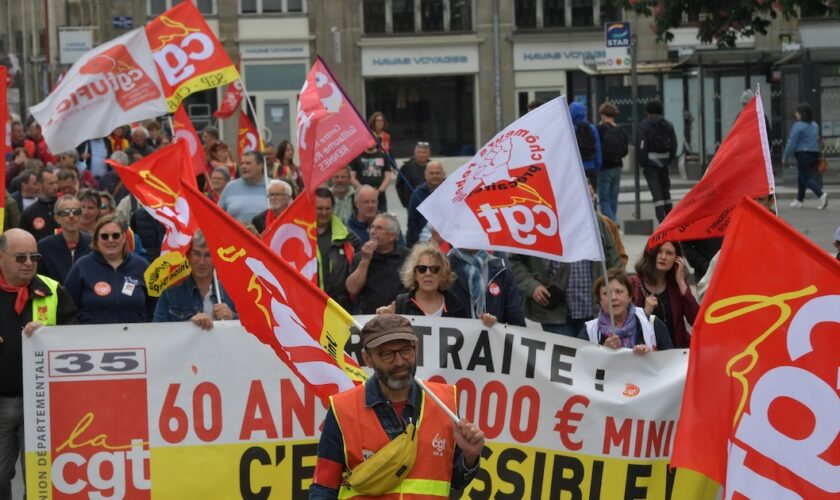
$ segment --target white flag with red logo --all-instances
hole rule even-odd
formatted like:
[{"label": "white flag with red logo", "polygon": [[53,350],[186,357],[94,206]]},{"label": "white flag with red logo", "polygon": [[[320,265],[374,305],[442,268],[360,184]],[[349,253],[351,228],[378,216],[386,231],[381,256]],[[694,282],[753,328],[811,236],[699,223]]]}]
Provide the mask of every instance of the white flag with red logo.
[{"label": "white flag with red logo", "polygon": [[70,69],[53,92],[43,102],[31,107],[30,111],[41,125],[46,142],[52,151],[64,151],[72,149],[85,140],[109,135],[113,129],[122,124],[149,119],[167,113],[168,109],[147,37],[143,29],[136,29],[97,47],[80,58]]},{"label": "white flag with red logo", "polygon": [[583,260],[603,260],[603,249],[571,119],[565,97],[558,97],[522,117],[497,134],[470,161],[459,168],[419,206],[419,210],[446,241],[459,248],[507,251],[567,262]]}]

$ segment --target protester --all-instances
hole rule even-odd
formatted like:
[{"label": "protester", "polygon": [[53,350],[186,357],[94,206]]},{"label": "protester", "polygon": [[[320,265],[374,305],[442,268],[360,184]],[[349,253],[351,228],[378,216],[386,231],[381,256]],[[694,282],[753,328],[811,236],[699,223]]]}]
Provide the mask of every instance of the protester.
[{"label": "protester", "polygon": [[354,233],[362,244],[368,241],[369,236],[368,229],[373,220],[379,212],[378,209],[378,195],[376,189],[370,186],[364,185],[357,190],[354,197],[355,211],[355,215],[345,220],[345,223],[348,229]]},{"label": "protester", "polygon": [[219,202],[222,192],[231,179],[231,174],[229,170],[223,167],[214,168],[210,176],[210,189],[207,194],[208,198],[217,203]]},{"label": "protester", "polygon": [[346,310],[352,310],[352,299],[346,285],[346,280],[349,275],[354,256],[359,252],[361,245],[355,234],[349,231],[339,218],[334,213],[334,197],[328,188],[320,187],[315,190],[315,196],[318,254],[318,275],[319,287],[329,296]]},{"label": "protester", "polygon": [[370,115],[368,121],[368,125],[379,141],[381,147],[385,152],[390,154],[391,149],[390,146],[391,135],[387,132],[388,123],[383,113],[378,110]]},{"label": "protester", "polygon": [[364,185],[370,186],[378,191],[378,211],[383,212],[387,211],[387,203],[385,192],[392,179],[393,174],[389,163],[385,153],[376,149],[375,147],[371,147],[363,152],[362,154],[351,162],[351,182],[357,191]]},{"label": "protester", "polygon": [[410,291],[398,295],[392,304],[378,308],[377,314],[421,315],[426,316],[468,318],[471,315],[450,289],[456,278],[451,269],[448,258],[443,254],[437,244],[431,242],[415,244],[400,271],[401,283]]},{"label": "protester", "polygon": [[266,228],[270,226],[290,204],[293,198],[293,189],[285,180],[273,179],[269,182],[268,191],[268,198],[269,208],[254,217],[251,222],[260,233],[264,232]]},{"label": "protester", "polygon": [[214,268],[211,251],[202,232],[198,231],[194,234],[190,249],[187,253],[191,274],[182,282],[165,290],[161,295],[155,307],[153,322],[164,322],[191,321],[204,330],[212,329],[214,320],[231,320],[236,318],[235,307],[231,299],[219,283],[218,291],[222,295],[220,300],[214,285]]},{"label": "protester", "polygon": [[273,178],[286,180],[294,190],[293,196],[295,196],[303,191],[304,186],[302,173],[300,169],[294,162],[294,148],[289,140],[284,140],[278,145],[277,152],[277,157],[279,161],[277,168],[273,173]]},{"label": "protester", "polygon": [[525,326],[521,294],[516,285],[514,276],[505,259],[489,254],[483,250],[470,250],[453,248],[447,256],[457,277],[451,291],[467,309],[471,318],[481,319],[488,328],[497,322]]},{"label": "protester", "polygon": [[828,194],[822,190],[816,177],[816,167],[820,152],[820,127],[813,119],[813,113],[811,107],[805,102],[796,107],[795,113],[796,123],[792,126],[787,144],[784,151],[782,161],[787,162],[791,157],[795,156],[797,167],[797,176],[798,188],[796,197],[790,206],[796,208],[802,208],[806,190],[810,189],[819,198],[818,209],[822,210],[826,208],[828,203]]},{"label": "protester", "polygon": [[24,148],[26,139],[24,127],[22,123],[18,120],[14,120],[11,124],[10,133],[10,145],[12,149]]},{"label": "protester", "polygon": [[[130,215],[128,219],[128,244],[135,242],[134,248],[134,252],[152,262],[160,256],[163,240],[166,234],[166,228],[145,209],[134,196],[129,196],[129,203]],[[123,217],[119,215],[121,223],[125,224]],[[143,253],[139,253],[138,249],[142,249]]]},{"label": "protester", "polygon": [[214,171],[218,169],[226,171],[229,177],[232,177],[236,172],[236,165],[232,158],[232,155],[229,146],[223,142],[216,142],[208,148],[208,152],[206,157],[210,168]]},{"label": "protester", "polygon": [[[634,354],[642,355],[655,350],[664,350],[674,348],[665,324],[657,317],[648,318],[645,312],[631,302],[631,282],[627,275],[617,269],[610,269],[607,274],[609,286],[605,285],[604,277],[598,277],[593,288],[593,298],[600,303],[600,311],[598,317],[587,322],[578,337],[614,349],[627,348],[632,349]],[[610,309],[615,323],[614,328],[610,314]]]},{"label": "protester", "polygon": [[[11,481],[15,473],[15,463],[19,455],[21,459],[22,478],[26,478],[26,461],[23,456],[24,436],[22,333],[29,336],[43,325],[64,325],[76,323],[77,309],[70,295],[61,284],[47,277],[35,275],[39,258],[36,241],[32,235],[21,229],[11,229],[0,236],[0,329],[0,498],[12,499]],[[26,394],[29,399],[34,394]]]},{"label": "protester", "polygon": [[399,277],[399,272],[408,251],[396,243],[400,234],[399,223],[394,215],[388,214],[378,214],[369,227],[369,239],[361,247],[359,252],[354,256],[350,274],[347,278],[346,285],[348,292],[357,296],[358,309],[361,314],[374,314],[377,308],[391,303],[399,293],[405,291]]},{"label": "protester", "polygon": [[677,141],[673,125],[662,116],[663,112],[662,104],[657,99],[646,103],[646,117],[639,125],[638,143],[636,145],[639,163],[642,168],[653,199],[656,216],[660,223],[672,209],[670,189],[670,166],[676,157]]},{"label": "protester", "polygon": [[[103,191],[108,193],[118,202],[130,194],[114,168],[106,163],[106,172],[99,181],[99,188]],[[117,151],[112,152],[110,159],[122,165],[129,165],[131,161],[125,151]]]},{"label": "protester", "polygon": [[100,216],[100,199],[98,191],[91,189],[80,191],[77,196],[81,204],[82,212],[80,222],[80,229],[88,234],[92,234],[96,224]]},{"label": "protester", "polygon": [[[477,473],[484,444],[484,433],[463,417],[457,424],[430,398],[426,396],[414,378],[417,366],[416,355],[418,340],[409,320],[400,316],[387,314],[374,317],[362,328],[361,336],[363,361],[375,371],[365,384],[333,396],[323,425],[309,499],[316,500],[359,497],[360,492],[346,486],[345,474],[350,473],[349,483],[361,488],[365,483],[354,482],[352,473],[361,474],[360,464],[373,453],[388,453],[394,447],[383,449],[391,440],[408,438],[406,446],[415,446],[416,459],[410,470],[400,472],[396,470],[403,465],[395,460],[383,460],[384,467],[394,470],[392,475],[402,478],[378,488],[363,491],[367,499],[398,490],[397,496],[427,497],[432,487],[436,497],[449,498],[449,489],[459,490],[465,488]],[[452,411],[458,408],[454,386],[425,382],[430,390]]]},{"label": "protester", "polygon": [[257,215],[265,210],[267,205],[266,194],[263,171],[263,155],[256,151],[250,151],[243,154],[240,165],[240,177],[227,184],[219,200],[219,206],[234,218],[242,222],[249,222]]},{"label": "protester", "polygon": [[154,299],[147,294],[144,278],[144,273],[149,264],[146,260],[129,252],[126,240],[126,228],[115,215],[101,217],[95,227],[91,244],[93,252],[76,261],[68,274],[65,285],[79,308],[79,322],[83,324],[139,323],[150,321],[154,307]]},{"label": "protester", "polygon": [[132,163],[138,161],[154,152],[154,148],[148,144],[149,134],[148,130],[143,126],[136,126],[131,131],[129,147],[125,151]]},{"label": "protester", "polygon": [[632,294],[634,304],[639,307],[643,307],[647,315],[654,314],[664,322],[668,330],[672,345],[678,348],[690,348],[690,335],[685,325],[685,321],[693,325],[699,310],[699,305],[687,283],[686,272],[686,264],[680,243],[666,242],[652,249],[647,248],[635,266],[636,274],[633,278]]},{"label": "protester", "polygon": [[6,166],[5,179],[7,191],[10,191],[12,180],[23,172],[26,167],[26,163],[29,158],[24,148],[18,147],[13,150],[11,156],[11,162],[7,162]]},{"label": "protester", "polygon": [[66,277],[74,263],[80,258],[90,253],[91,236],[80,229],[80,223],[82,212],[81,204],[75,196],[64,194],[56,201],[55,210],[55,217],[60,227],[60,232],[46,237],[38,241],[38,250],[41,256],[38,266],[39,274],[50,277],[61,283],[65,282]]},{"label": "protester", "polygon": [[334,209],[334,215],[342,221],[346,221],[353,216],[355,188],[351,184],[351,176],[349,167],[345,166],[336,171],[333,175],[330,182],[330,189],[334,197],[335,202]]},{"label": "protester", "polygon": [[78,176],[76,170],[66,169],[58,170],[57,178],[58,184],[58,192],[62,195],[69,195],[74,196],[78,193],[80,186]]},{"label": "protester", "polygon": [[30,158],[37,158],[46,165],[55,164],[56,160],[49,148],[42,134],[42,129],[40,125],[37,121],[33,121],[29,124],[28,133],[24,141],[24,148]]},{"label": "protester", "polygon": [[407,215],[408,221],[406,236],[406,242],[409,247],[415,244],[418,240],[420,233],[425,226],[427,222],[424,216],[418,210],[419,205],[438,187],[445,181],[446,174],[441,163],[437,161],[429,161],[426,165],[424,176],[425,181],[416,188],[412,194]]},{"label": "protester", "polygon": [[29,232],[38,240],[50,235],[58,228],[58,224],[54,217],[53,211],[58,192],[58,178],[54,173],[48,170],[44,170],[38,174],[37,179],[41,189],[37,200],[22,212],[21,216],[20,227]]},{"label": "protester", "polygon": [[412,193],[425,181],[425,169],[430,157],[431,152],[429,143],[424,141],[418,141],[415,146],[414,151],[414,156],[403,164],[398,173],[396,183],[396,189],[401,203],[405,208],[409,208]]},{"label": "protester", "polygon": [[125,136],[126,130],[126,126],[120,126],[116,127],[108,137],[110,144],[110,149],[111,153],[119,151],[124,151],[128,149],[130,145],[129,141]]},{"label": "protester", "polygon": [[575,128],[575,133],[581,158],[587,178],[593,179],[597,185],[598,174],[602,166],[601,140],[597,128],[588,121],[586,117],[586,107],[582,104],[578,102],[572,102],[569,108],[573,124]]},{"label": "protester", "polygon": [[622,128],[616,124],[615,118],[619,113],[618,107],[608,101],[600,106],[601,123],[597,127],[601,143],[603,164],[598,175],[597,189],[601,212],[613,222],[617,221],[618,200],[620,189],[621,170],[623,166],[623,159],[628,153],[628,138]]},{"label": "protester", "polygon": [[111,141],[106,138],[99,138],[86,141],[77,147],[77,151],[81,160],[86,164],[86,170],[90,172],[97,183],[94,187],[98,187],[99,180],[104,176],[107,171],[107,167],[105,161],[110,157],[113,152],[111,149]]},{"label": "protester", "polygon": [[3,217],[2,226],[4,231],[13,228],[18,227],[20,224],[21,213],[16,201],[7,191],[5,194],[5,206],[3,212]]},{"label": "protester", "polygon": [[37,201],[41,186],[39,181],[39,177],[35,171],[28,169],[24,169],[17,179],[19,179],[19,190],[12,191],[12,197],[16,201],[21,212],[24,211]]},{"label": "protester", "polygon": [[152,150],[156,150],[169,143],[169,138],[164,134],[160,123],[155,119],[145,121],[143,124],[148,133],[146,143]]}]

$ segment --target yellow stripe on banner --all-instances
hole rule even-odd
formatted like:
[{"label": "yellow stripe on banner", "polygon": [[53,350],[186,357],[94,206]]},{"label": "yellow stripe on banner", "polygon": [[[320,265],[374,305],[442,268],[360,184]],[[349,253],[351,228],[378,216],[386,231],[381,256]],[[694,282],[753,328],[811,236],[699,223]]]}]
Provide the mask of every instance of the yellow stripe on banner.
[{"label": "yellow stripe on banner", "polygon": [[217,445],[159,447],[151,450],[151,478],[153,498],[215,498],[222,499],[263,497],[280,499],[305,497],[311,484],[315,466],[318,439],[311,440]]},{"label": "yellow stripe on banner", "polygon": [[461,498],[495,498],[499,496],[548,500],[579,498],[613,499],[630,498],[644,498],[650,500],[687,499],[692,500],[713,500],[718,489],[717,484],[698,474],[681,469],[668,472],[668,459],[637,459],[607,458],[522,446],[513,446],[489,442],[490,457],[481,461],[481,469]]},{"label": "yellow stripe on banner", "polygon": [[174,113],[183,101],[190,95],[196,92],[210,89],[230,83],[240,78],[240,74],[233,64],[220,70],[202,74],[194,77],[179,85],[173,94],[167,98],[167,102],[170,112]]},{"label": "yellow stripe on banner", "polygon": [[51,457],[48,451],[40,452],[28,452],[25,453],[26,469],[26,490],[27,498],[33,499],[52,500],[51,474]]},{"label": "yellow stripe on banner", "polygon": [[351,380],[363,382],[367,379],[366,373],[359,368],[353,366],[349,366],[345,363],[344,354],[345,346],[350,338],[350,327],[353,323],[353,317],[338,304],[331,297],[327,302],[324,312],[323,321],[323,328],[320,339],[320,344],[335,360],[340,368],[344,371]]}]

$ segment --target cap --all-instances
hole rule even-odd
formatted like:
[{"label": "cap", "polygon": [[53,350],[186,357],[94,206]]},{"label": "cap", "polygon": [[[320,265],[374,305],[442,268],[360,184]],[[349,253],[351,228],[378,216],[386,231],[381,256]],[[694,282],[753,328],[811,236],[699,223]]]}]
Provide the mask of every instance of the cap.
[{"label": "cap", "polygon": [[373,348],[394,340],[403,340],[416,341],[417,337],[413,330],[409,320],[399,315],[393,314],[385,314],[376,316],[366,323],[361,332],[362,345],[366,348]]}]

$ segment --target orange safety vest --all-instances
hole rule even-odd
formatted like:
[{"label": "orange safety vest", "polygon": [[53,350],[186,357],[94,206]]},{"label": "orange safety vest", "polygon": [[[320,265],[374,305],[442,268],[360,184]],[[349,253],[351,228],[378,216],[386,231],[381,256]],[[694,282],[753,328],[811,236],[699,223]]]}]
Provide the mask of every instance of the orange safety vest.
[{"label": "orange safety vest", "polygon": [[[411,471],[396,489],[375,498],[386,499],[448,499],[451,483],[455,448],[454,425],[448,415],[418,387],[422,395],[422,411],[416,423],[418,445],[416,461]],[[364,460],[363,451],[377,451],[390,441],[373,409],[365,406],[365,385],[359,386],[331,397],[332,409],[342,433],[346,468],[350,471]],[[430,382],[425,383],[452,411],[456,410],[455,386]],[[366,498],[342,484],[338,494],[339,499]]]}]

